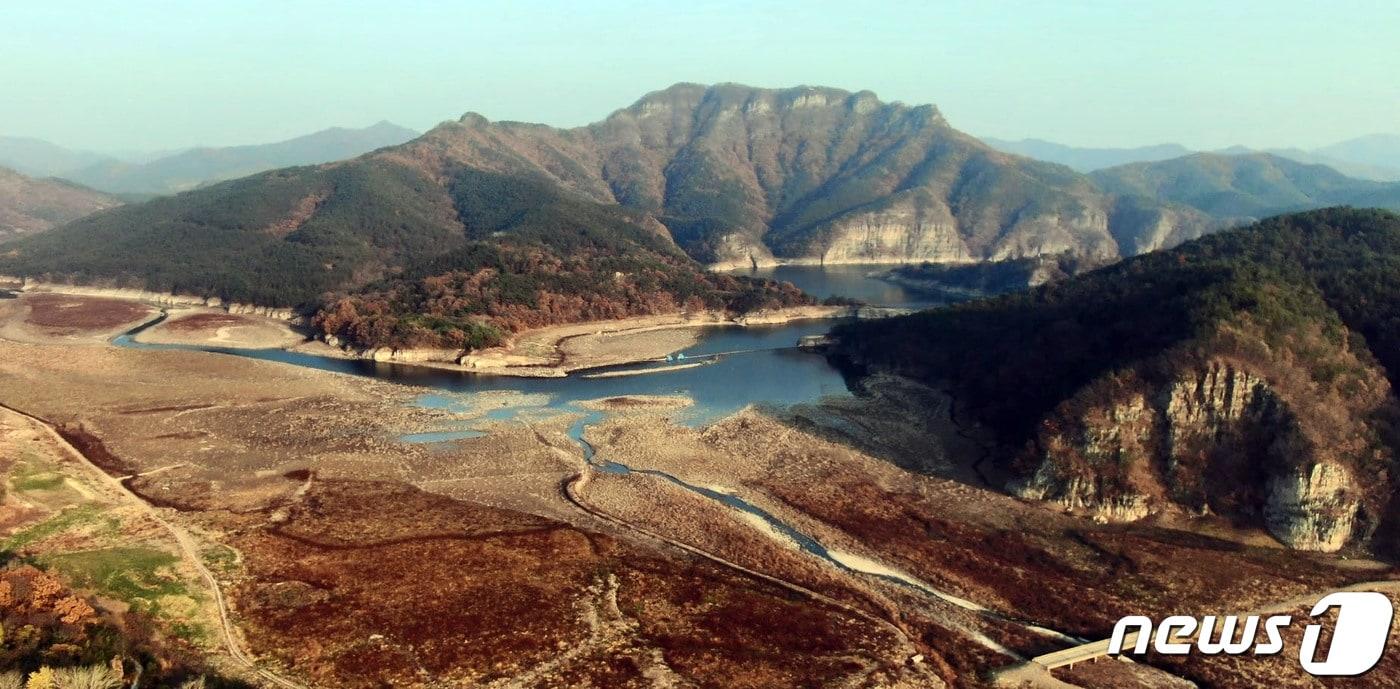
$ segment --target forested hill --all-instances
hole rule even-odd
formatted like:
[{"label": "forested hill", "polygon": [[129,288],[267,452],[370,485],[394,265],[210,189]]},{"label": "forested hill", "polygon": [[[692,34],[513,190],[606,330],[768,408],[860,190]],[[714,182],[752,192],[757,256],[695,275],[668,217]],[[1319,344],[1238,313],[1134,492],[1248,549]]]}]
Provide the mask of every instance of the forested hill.
[{"label": "forested hill", "polygon": [[679,250],[655,224],[626,209],[580,199],[551,185],[467,169],[454,169],[448,179],[431,180],[417,170],[372,158],[337,165],[296,168],[261,174],[107,213],[15,245],[10,255],[0,255],[0,273],[18,272],[54,280],[121,285],[175,293],[216,296],[228,301],[295,306],[321,312],[315,321],[326,333],[360,346],[476,347],[494,343],[505,333],[525,327],[699,308],[746,310],[811,302],[797,290],[768,282],[711,275]]},{"label": "forested hill", "polygon": [[139,163],[106,160],[62,171],[58,176],[111,193],[136,194],[168,194],[272,169],[328,162],[349,158],[386,146],[401,144],[418,136],[416,132],[385,121],[360,129],[333,128],[275,143],[222,147],[193,148]]},{"label": "forested hill", "polygon": [[[838,329],[835,358],[862,371],[894,371],[951,389],[966,416],[990,429],[1002,444],[996,456],[1015,491],[1114,517],[1136,516],[1169,504],[1248,519],[1263,516],[1284,542],[1330,550],[1377,527],[1387,509],[1394,435],[1392,386],[1400,380],[1400,217],[1390,212],[1339,208],[1278,217],[1025,292],[884,321],[855,323]],[[1347,504],[1356,501],[1352,511],[1335,515],[1317,504]]]},{"label": "forested hill", "polygon": [[1186,205],[1225,221],[1256,219],[1282,213],[1339,205],[1400,209],[1400,183],[1371,181],[1349,177],[1326,165],[1304,163],[1268,153],[1249,153],[1238,155],[1199,153],[1167,160],[1135,163],[1095,171],[1090,175],[1101,188],[1113,194]]},{"label": "forested hill", "polygon": [[[1065,252],[1108,259],[1169,245],[1213,229],[1212,221],[1191,208],[1103,194],[1088,178],[1068,169],[1001,153],[952,128],[935,107],[880,102],[873,94],[824,88],[760,89],[737,85],[680,84],[646,96],[593,125],[572,129],[488,120],[472,113],[437,127],[420,138],[343,162],[268,172],[90,217],[59,229],[57,235],[11,244],[0,258],[0,272],[75,281],[118,281],[280,307],[311,303],[327,290],[353,290],[459,251],[470,241],[499,242],[516,235],[518,219],[541,228],[559,208],[586,209],[595,235],[703,263],[769,262],[775,256],[835,263],[992,260]],[[553,210],[517,214],[543,194]],[[553,241],[537,231],[531,241]]]}]

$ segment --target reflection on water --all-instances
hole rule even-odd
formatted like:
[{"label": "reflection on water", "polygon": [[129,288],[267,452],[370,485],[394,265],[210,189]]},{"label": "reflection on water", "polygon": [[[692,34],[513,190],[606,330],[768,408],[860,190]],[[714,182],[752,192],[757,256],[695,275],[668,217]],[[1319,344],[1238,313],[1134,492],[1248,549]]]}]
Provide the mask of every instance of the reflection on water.
[{"label": "reflection on water", "polygon": [[[563,378],[528,378],[468,373],[374,361],[339,359],[273,349],[255,350],[136,343],[129,333],[113,340],[119,346],[149,349],[193,349],[271,361],[341,373],[380,378],[454,394],[508,391],[536,396],[533,401],[490,410],[485,417],[494,420],[510,420],[521,414],[551,411],[578,411],[578,401],[629,395],[682,395],[694,400],[691,407],[674,411],[672,420],[689,425],[703,425],[753,404],[788,405],[813,401],[824,396],[849,394],[842,376],[820,355],[794,348],[801,337],[826,333],[836,322],[829,320],[812,320],[772,326],[702,326],[700,341],[681,353],[690,358],[722,353],[709,365],[618,377],[584,377],[591,373],[668,367],[667,363],[644,363],[596,369]],[[781,266],[757,271],[752,274],[790,281],[816,297],[845,296],[882,306],[927,307],[938,303],[934,297],[866,276],[884,266]],[[436,433],[412,435],[427,443],[445,433],[471,434],[473,429],[455,428]],[[452,404],[450,397],[440,397],[442,404]]]},{"label": "reflection on water", "polygon": [[885,272],[896,266],[873,264],[824,266],[816,265],[784,265],[753,270],[743,269],[730,272],[736,275],[746,275],[790,282],[804,291],[820,299],[834,296],[854,299],[873,305],[906,308],[926,308],[946,303],[937,295],[912,289],[868,276],[874,273]]},{"label": "reflection on water", "polygon": [[[828,320],[812,320],[777,326],[705,326],[703,340],[684,352],[689,356],[718,352],[746,352],[721,356],[711,365],[652,374],[617,377],[587,378],[575,375],[564,378],[529,378],[476,374],[373,361],[339,359],[273,349],[255,350],[136,343],[126,334],[113,341],[120,346],[148,349],[193,349],[290,364],[327,371],[380,378],[457,394],[505,391],[544,396],[548,402],[500,408],[486,415],[500,421],[526,411],[571,410],[577,401],[626,395],[684,395],[695,401],[692,407],[676,411],[673,420],[689,425],[704,424],[734,412],[753,402],[786,405],[812,401],[826,395],[847,394],[845,382],[822,356],[793,348],[801,336],[825,333],[834,323]],[[597,371],[636,369],[637,365],[593,369]]]}]

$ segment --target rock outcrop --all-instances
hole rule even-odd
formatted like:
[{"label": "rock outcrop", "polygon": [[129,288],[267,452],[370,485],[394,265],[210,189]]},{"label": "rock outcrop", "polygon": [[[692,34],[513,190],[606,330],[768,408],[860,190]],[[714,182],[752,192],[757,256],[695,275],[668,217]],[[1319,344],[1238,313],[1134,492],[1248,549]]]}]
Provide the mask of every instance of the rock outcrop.
[{"label": "rock outcrop", "polygon": [[1344,547],[1355,535],[1361,494],[1349,469],[1339,460],[1321,457],[1284,400],[1265,379],[1230,362],[1215,360],[1185,371],[1155,389],[1136,379],[1108,381],[1084,394],[1104,401],[1097,404],[1066,404],[1055,418],[1044,423],[1034,456],[1026,459],[1034,467],[1028,478],[1013,483],[1009,489],[1022,497],[1050,502],[1101,521],[1135,521],[1161,510],[1179,510],[1194,514],[1225,513],[1238,518],[1259,518],[1270,533],[1291,548],[1332,552]]},{"label": "rock outcrop", "polygon": [[194,295],[165,293],[128,288],[48,283],[27,278],[14,278],[21,282],[21,292],[51,292],[139,301],[162,306],[180,307],[197,306],[223,309],[232,314],[253,315],[287,321],[298,321],[301,317],[293,309],[273,307],[235,302],[226,302],[217,297],[203,297]]},{"label": "rock outcrop", "polygon": [[594,125],[567,130],[509,122],[494,123],[471,113],[381,156],[448,178],[456,165],[549,182],[596,202],[616,204],[645,213],[666,226],[677,243],[699,260],[722,268],[784,261],[835,263],[895,263],[1000,260],[1066,252],[1116,259],[1206,232],[1209,220],[1188,208],[1168,209],[1143,200],[1132,203],[1135,214],[1121,213],[1118,200],[1070,170],[998,152],[951,127],[935,107],[882,102],[872,93],[812,87],[762,89],[733,84],[680,84],[652,93]]},{"label": "rock outcrop", "polygon": [[1154,504],[1151,491],[1128,474],[1151,455],[1151,446],[1158,421],[1156,413],[1143,394],[1135,393],[1122,402],[1086,412],[1070,427],[1046,433],[1037,466],[1029,478],[1008,487],[1012,492],[1024,498],[1053,502],[1072,512],[1087,514],[1100,521],[1134,521],[1147,517]]},{"label": "rock outcrop", "polygon": [[1269,531],[1290,547],[1327,552],[1337,551],[1347,544],[1357,527],[1358,491],[1353,476],[1345,467],[1328,463],[1318,463],[1298,471],[1276,476],[1270,480],[1265,516]]},{"label": "rock outcrop", "polygon": [[415,265],[474,270],[481,253],[460,254],[468,243],[502,244],[545,239],[558,244],[577,233],[589,243],[645,245],[647,251],[724,268],[796,263],[958,263],[1000,261],[1060,253],[1110,261],[1209,230],[1212,220],[1192,208],[1170,208],[1151,200],[1123,201],[1070,169],[1002,153],[951,127],[935,106],[882,102],[872,93],[813,87],[762,89],[733,84],[679,84],[648,95],[594,124],[569,130],[517,122],[493,122],[473,113],[440,125],[417,139],[340,162],[270,171],[66,223],[57,236],[26,238],[0,256],[0,271],[78,282],[140,278],[152,290],[192,291],[281,307],[311,304],[327,293],[359,289]]}]

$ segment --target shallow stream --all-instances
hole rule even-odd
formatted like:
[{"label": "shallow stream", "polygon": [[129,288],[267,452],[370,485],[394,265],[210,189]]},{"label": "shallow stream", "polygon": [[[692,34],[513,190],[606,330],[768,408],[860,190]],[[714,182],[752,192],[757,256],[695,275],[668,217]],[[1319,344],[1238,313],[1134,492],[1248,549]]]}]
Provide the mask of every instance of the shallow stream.
[{"label": "shallow stream", "polygon": [[[666,363],[635,364],[591,370],[560,378],[529,378],[465,373],[390,363],[330,358],[275,349],[254,350],[184,345],[154,345],[135,342],[133,335],[158,323],[159,319],[116,338],[113,344],[131,348],[200,350],[265,360],[354,375],[371,376],[430,389],[416,399],[417,406],[461,412],[481,411],[468,401],[473,393],[514,392],[509,401],[481,416],[488,421],[511,421],[533,415],[564,412],[579,415],[567,433],[580,447],[587,462],[602,473],[650,475],[720,504],[768,527],[768,534],[842,570],[874,576],[915,589],[971,611],[994,614],[979,605],[937,589],[908,574],[852,553],[830,549],[818,540],[758,506],[724,490],[690,484],[667,472],[634,468],[600,457],[584,437],[587,428],[604,418],[605,412],[585,410],[580,401],[627,396],[684,396],[693,401],[692,406],[676,410],[672,421],[698,427],[733,413],[750,404],[789,405],[850,393],[841,375],[822,356],[795,347],[801,337],[826,333],[835,323],[829,320],[800,321],[776,326],[703,326],[701,340],[680,354],[710,362],[702,366],[665,370]],[[866,276],[880,266],[786,266],[752,273],[791,282],[817,297],[848,296],[879,306],[915,308],[937,305],[933,298]],[[400,437],[407,443],[446,443],[484,434],[467,423]],[[659,369],[654,373],[612,377],[585,377],[591,373],[622,370],[641,371]]]}]

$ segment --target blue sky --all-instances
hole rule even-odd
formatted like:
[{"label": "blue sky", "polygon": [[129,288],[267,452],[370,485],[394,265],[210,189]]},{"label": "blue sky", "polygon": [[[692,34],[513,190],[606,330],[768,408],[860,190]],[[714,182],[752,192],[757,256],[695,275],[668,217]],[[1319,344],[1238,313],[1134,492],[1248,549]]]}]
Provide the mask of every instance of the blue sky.
[{"label": "blue sky", "polygon": [[1135,145],[1173,141],[1196,147],[1318,145],[1373,132],[1400,132],[1400,3],[1393,0],[1320,2],[1264,1],[854,2],[512,0],[508,2],[335,2],[296,0],[226,2],[48,1],[6,3],[0,34],[0,134],[35,136],[71,146],[101,149],[146,149],[272,141],[334,125],[363,126],[383,118],[422,130],[472,109],[494,119],[514,119],[569,126],[593,121],[649,92],[679,81],[748,83],[763,86],[810,84],[873,90],[886,100],[937,104],[956,127],[975,134],[1011,138],[1033,136],[1080,145]]}]

